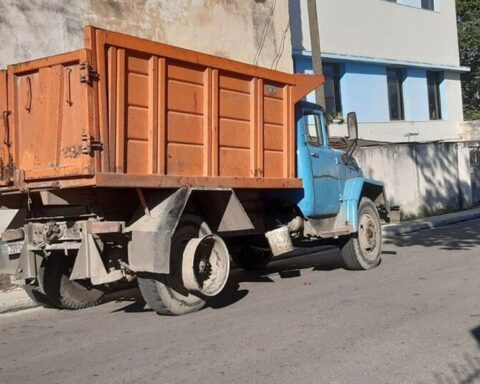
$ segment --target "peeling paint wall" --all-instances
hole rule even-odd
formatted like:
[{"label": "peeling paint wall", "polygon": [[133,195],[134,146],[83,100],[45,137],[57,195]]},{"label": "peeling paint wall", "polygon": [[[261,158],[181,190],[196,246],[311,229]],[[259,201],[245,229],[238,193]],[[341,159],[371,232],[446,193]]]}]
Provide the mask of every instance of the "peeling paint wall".
[{"label": "peeling paint wall", "polygon": [[288,8],[288,2],[280,0],[83,0],[1,0],[0,5],[0,67],[4,68],[8,64],[20,62],[82,48],[83,44],[83,27],[89,24],[102,28],[109,29],[219,56],[289,72],[293,70]]}]

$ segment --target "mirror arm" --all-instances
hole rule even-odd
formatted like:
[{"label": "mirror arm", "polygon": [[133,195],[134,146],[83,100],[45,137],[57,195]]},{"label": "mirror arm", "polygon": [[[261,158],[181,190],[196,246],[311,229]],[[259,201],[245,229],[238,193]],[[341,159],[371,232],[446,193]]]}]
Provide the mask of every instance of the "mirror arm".
[{"label": "mirror arm", "polygon": [[345,163],[343,164],[348,164],[353,155],[354,152],[358,144],[358,139],[354,139],[351,145],[348,149],[343,155],[342,153],[342,161]]}]

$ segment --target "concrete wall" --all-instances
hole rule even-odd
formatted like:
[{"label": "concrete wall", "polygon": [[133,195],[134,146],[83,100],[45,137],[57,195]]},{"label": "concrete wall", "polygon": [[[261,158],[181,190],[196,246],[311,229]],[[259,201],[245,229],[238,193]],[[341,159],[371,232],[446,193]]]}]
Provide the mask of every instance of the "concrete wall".
[{"label": "concrete wall", "polygon": [[113,30],[241,61],[291,72],[293,67],[289,23],[288,2],[275,0],[127,0],[2,0],[0,4],[0,68],[10,64],[73,50],[83,47],[83,27],[88,24],[107,29]]},{"label": "concrete wall", "polygon": [[461,142],[457,143],[396,144],[376,147],[362,147],[356,152],[355,157],[362,168],[366,176],[376,178],[384,181],[388,200],[391,205],[398,205],[404,215],[421,215],[450,210],[468,209],[478,202],[472,194],[473,189],[470,162],[470,150],[472,143]]},{"label": "concrete wall", "polygon": [[473,121],[468,121],[461,124],[460,129],[460,137],[464,140],[480,140],[480,120],[477,120]]},{"label": "concrete wall", "polygon": [[[340,54],[361,56],[457,66],[459,65],[459,54],[455,6],[455,0],[443,0],[435,12],[382,0],[317,0],[321,47],[323,52]],[[290,8],[292,23],[292,44],[294,49],[300,50],[311,51],[308,23],[301,22],[308,19],[306,0],[291,0]]]}]

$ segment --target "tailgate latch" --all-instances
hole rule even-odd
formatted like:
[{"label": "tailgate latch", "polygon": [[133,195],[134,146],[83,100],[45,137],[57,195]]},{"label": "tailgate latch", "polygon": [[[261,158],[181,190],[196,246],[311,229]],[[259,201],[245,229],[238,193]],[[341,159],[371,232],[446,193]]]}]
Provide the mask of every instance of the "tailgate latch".
[{"label": "tailgate latch", "polygon": [[80,74],[80,82],[82,83],[86,83],[90,85],[91,85],[93,81],[97,81],[99,78],[99,76],[95,69],[87,62],[81,62],[79,66]]},{"label": "tailgate latch", "polygon": [[83,134],[82,137],[82,154],[89,155],[90,155],[95,151],[102,151],[103,149],[103,145],[100,141],[96,140],[91,136],[88,134]]}]

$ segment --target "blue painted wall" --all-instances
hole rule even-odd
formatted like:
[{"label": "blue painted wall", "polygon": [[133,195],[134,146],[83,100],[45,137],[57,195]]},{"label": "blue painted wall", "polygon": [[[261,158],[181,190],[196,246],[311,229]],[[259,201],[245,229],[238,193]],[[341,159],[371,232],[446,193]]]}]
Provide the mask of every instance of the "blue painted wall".
[{"label": "blue painted wall", "polygon": [[[307,56],[295,56],[294,59],[294,72],[296,73],[313,74],[313,70],[312,61],[311,57]],[[311,93],[307,95],[306,100],[310,102],[315,103],[316,101],[314,92],[311,92]]]},{"label": "blue painted wall", "polygon": [[[379,123],[390,122],[388,99],[387,77],[386,76],[387,66],[380,64],[372,64],[357,62],[345,62],[335,61],[341,63],[341,70],[340,89],[344,117],[348,112],[356,111],[359,123]],[[418,68],[404,68],[403,95],[404,103],[405,121],[429,121],[428,92],[426,74],[426,70]],[[312,73],[311,57],[294,55],[294,62],[295,73]],[[446,121],[448,114],[447,105],[446,82],[441,74],[440,92],[442,113],[442,119]],[[308,101],[315,102],[315,96],[313,92],[306,97]]]},{"label": "blue painted wall", "polygon": [[403,83],[403,89],[405,117],[406,121],[429,121],[428,100],[428,95],[426,74],[426,70],[409,68],[405,72],[405,79]]},{"label": "blue painted wall", "polygon": [[340,82],[343,109],[344,115],[352,111],[357,112],[357,117],[359,122],[390,122],[389,115],[387,86],[386,83],[386,67],[380,65],[376,65],[360,63],[345,63],[344,68],[344,73]]}]

